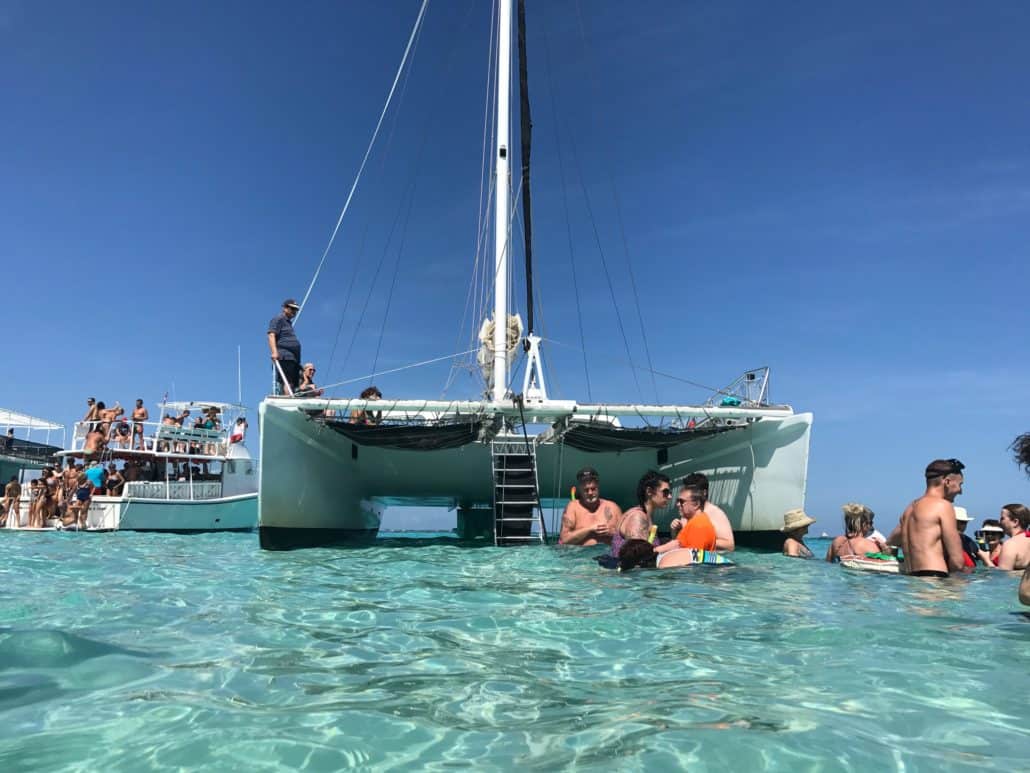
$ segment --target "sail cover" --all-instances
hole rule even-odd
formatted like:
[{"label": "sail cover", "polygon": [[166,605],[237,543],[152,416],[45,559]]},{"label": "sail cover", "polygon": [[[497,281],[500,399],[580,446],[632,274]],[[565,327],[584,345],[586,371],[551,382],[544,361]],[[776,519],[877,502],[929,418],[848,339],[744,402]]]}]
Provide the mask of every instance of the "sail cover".
[{"label": "sail cover", "polygon": [[479,418],[462,421],[423,423],[373,424],[356,424],[344,419],[317,417],[327,426],[360,445],[404,450],[431,451],[460,447],[472,442],[478,437],[482,422]]},{"label": "sail cover", "polygon": [[665,449],[680,444],[716,434],[742,428],[738,426],[709,426],[688,429],[626,428],[614,427],[608,424],[590,423],[571,425],[562,436],[562,442],[581,451],[593,452],[629,451],[655,449]]},{"label": "sail cover", "polygon": [[[477,355],[477,359],[487,385],[488,392],[492,389],[493,373],[493,339],[495,327],[495,322],[491,317],[483,320],[478,336],[480,343],[480,349]],[[509,369],[514,359],[525,328],[520,314],[508,315],[506,343],[507,347],[506,357]]]}]

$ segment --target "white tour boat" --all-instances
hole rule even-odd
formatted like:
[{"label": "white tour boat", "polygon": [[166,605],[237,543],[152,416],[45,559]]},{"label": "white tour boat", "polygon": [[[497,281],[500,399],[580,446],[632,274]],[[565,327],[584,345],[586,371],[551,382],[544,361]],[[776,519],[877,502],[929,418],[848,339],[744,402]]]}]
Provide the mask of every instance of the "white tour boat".
[{"label": "white tour boat", "polygon": [[[240,404],[206,401],[161,403],[158,421],[135,422],[129,417],[118,417],[106,434],[111,438],[98,454],[90,434],[93,422],[80,421],[75,426],[70,449],[59,454],[67,460],[87,466],[94,461],[106,466],[120,461],[126,480],[119,495],[94,494],[88,503],[84,531],[112,531],[117,530],[184,533],[253,530],[257,520],[257,470],[235,421],[245,410]],[[217,417],[216,426],[209,428],[192,426],[197,416],[205,417],[210,412]],[[135,434],[135,426],[142,427],[142,436]]]},{"label": "white tour boat", "polygon": [[[547,539],[544,509],[562,507],[577,469],[588,465],[599,472],[604,496],[625,505],[634,503],[636,482],[647,469],[661,470],[676,484],[687,473],[702,472],[710,479],[710,499],[727,511],[740,544],[782,544],[782,513],[804,505],[812,415],[768,402],[768,369],[752,370],[702,405],[591,404],[549,398],[540,356],[541,339],[533,328],[532,293],[527,293],[527,333],[523,335],[521,316],[510,314],[508,277],[514,214],[509,166],[509,82],[513,57],[512,0],[497,0],[496,131],[491,148],[494,224],[493,316],[481,330],[485,388],[483,400],[449,401],[416,398],[380,400],[268,397],[260,406],[259,536],[262,548],[275,549],[346,543],[376,536],[385,507],[396,505],[449,507],[454,509],[460,535],[490,535],[497,544],[521,544]],[[523,175],[515,189],[522,200],[527,263],[531,252],[528,163],[522,163]],[[528,114],[522,66],[522,161],[528,160]],[[511,381],[515,355],[524,357],[521,389]],[[368,409],[382,419],[352,421],[352,413]],[[658,520],[666,526],[673,514],[665,513]],[[523,34],[518,47],[524,65]],[[412,39],[422,19],[424,3]]]}]

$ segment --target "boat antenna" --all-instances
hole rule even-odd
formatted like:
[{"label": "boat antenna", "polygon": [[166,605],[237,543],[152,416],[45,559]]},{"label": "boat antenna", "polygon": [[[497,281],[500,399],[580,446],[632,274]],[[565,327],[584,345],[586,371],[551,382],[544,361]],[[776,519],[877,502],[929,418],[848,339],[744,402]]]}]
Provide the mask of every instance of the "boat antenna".
[{"label": "boat antenna", "polygon": [[534,322],[533,281],[532,266],[532,229],[530,183],[530,166],[532,123],[531,118],[528,85],[525,13],[525,0],[517,0],[517,39],[519,63],[521,158],[522,166],[522,196],[524,231],[527,309],[527,332],[531,334],[535,333]]},{"label": "boat antenna", "polygon": [[242,405],[242,387],[241,364],[241,347],[238,343],[237,350],[237,368],[238,404]]}]

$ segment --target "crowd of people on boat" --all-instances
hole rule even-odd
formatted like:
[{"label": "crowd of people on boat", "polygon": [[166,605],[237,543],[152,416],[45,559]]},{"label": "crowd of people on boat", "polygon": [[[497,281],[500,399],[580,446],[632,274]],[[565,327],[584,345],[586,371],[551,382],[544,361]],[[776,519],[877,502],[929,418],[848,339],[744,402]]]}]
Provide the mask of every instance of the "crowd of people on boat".
[{"label": "crowd of people on boat", "polygon": [[[142,481],[202,482],[217,481],[220,475],[210,472],[206,464],[197,464],[192,460],[127,459],[121,462],[111,461],[106,466],[97,460],[77,462],[69,458],[66,465],[60,460],[42,469],[39,476],[23,485],[16,474],[5,484],[0,505],[0,528],[20,528],[24,519],[26,528],[71,527],[85,528],[89,506],[94,496],[121,497],[127,483]],[[26,505],[26,519],[22,517],[22,505]]]},{"label": "crowd of people on boat", "polygon": [[[832,563],[865,562],[857,568],[890,568],[913,576],[942,577],[971,571],[978,566],[1027,572],[1024,581],[1030,594],[1030,509],[1018,502],[1001,506],[999,519],[985,519],[973,538],[965,533],[973,519],[964,508],[953,505],[956,497],[962,493],[964,464],[956,459],[936,459],[924,471],[926,490],[903,511],[899,524],[887,537],[875,528],[875,513],[866,505],[854,502],[843,505],[843,532],[830,541],[824,560]],[[657,536],[655,514],[669,506],[675,489],[668,475],[649,469],[637,482],[636,504],[624,512],[617,503],[600,496],[600,475],[588,466],[577,473],[573,496],[563,512],[559,543],[565,545],[609,545],[609,553],[598,558],[600,564],[623,571],[639,568],[667,568],[702,563],[725,563],[714,556],[735,550],[733,530],[725,511],[710,501],[707,476],[694,472],[679,480],[675,490],[675,516],[669,525],[671,538],[664,542]],[[804,539],[815,519],[797,507],[783,514],[783,555],[800,558],[816,558]]]}]

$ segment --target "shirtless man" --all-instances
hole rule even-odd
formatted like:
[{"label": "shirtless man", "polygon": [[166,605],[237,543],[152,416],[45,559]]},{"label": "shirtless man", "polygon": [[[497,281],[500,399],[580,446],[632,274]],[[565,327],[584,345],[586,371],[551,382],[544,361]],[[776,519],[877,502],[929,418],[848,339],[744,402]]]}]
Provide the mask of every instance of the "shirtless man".
[{"label": "shirtless man", "polygon": [[107,408],[103,402],[98,402],[97,405],[101,422],[101,429],[105,440],[113,440],[115,436],[112,430],[112,424],[117,417],[124,414],[124,410],[117,401],[113,408]]},{"label": "shirtless man", "polygon": [[134,447],[138,443],[138,449],[145,452],[144,431],[143,422],[150,420],[148,411],[143,404],[143,400],[139,397],[132,412],[133,425],[132,423],[133,443]]},{"label": "shirtless man", "polygon": [[[718,506],[707,500],[709,493],[709,483],[707,477],[702,473],[691,473],[683,479],[682,486],[696,486],[702,491],[706,501],[703,509],[716,531],[716,550],[730,552],[735,551],[735,539],[731,524],[725,512]],[[684,520],[678,517],[671,521],[670,526],[671,533],[675,537],[684,524]]]},{"label": "shirtless man", "polygon": [[89,397],[87,400],[88,411],[83,418],[83,422],[86,422],[86,431],[89,432],[96,428],[96,423],[99,419],[99,407],[94,397]]},{"label": "shirtless man", "polygon": [[1030,510],[1022,504],[1007,504],[1002,508],[999,520],[1009,539],[1003,543],[998,559],[997,565],[999,569],[1008,570],[1021,570],[1030,567],[1030,537],[1027,532],[1030,527]]},{"label": "shirtless man", "polygon": [[904,553],[904,570],[908,575],[930,577],[947,577],[949,573],[965,571],[962,546],[958,531],[953,501],[962,491],[964,465],[956,459],[938,459],[930,463],[925,470],[926,488],[924,495],[909,505],[902,515],[892,540],[899,540]]},{"label": "shirtless man", "polygon": [[599,496],[599,478],[596,470],[588,467],[580,470],[576,476],[576,499],[569,502],[563,513],[559,544],[571,545],[590,546],[600,543],[610,544],[622,517],[622,512],[618,505]]}]

